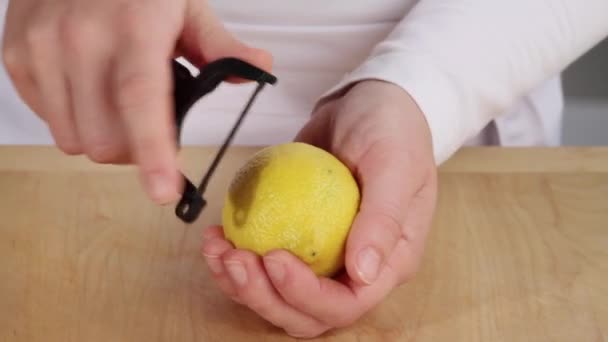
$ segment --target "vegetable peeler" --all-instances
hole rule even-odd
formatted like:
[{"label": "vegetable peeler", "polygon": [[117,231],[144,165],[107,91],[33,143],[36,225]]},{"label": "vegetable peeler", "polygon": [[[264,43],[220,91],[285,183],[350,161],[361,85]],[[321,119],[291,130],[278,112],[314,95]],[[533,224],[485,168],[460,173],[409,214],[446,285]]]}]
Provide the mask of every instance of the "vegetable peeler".
[{"label": "vegetable peeler", "polygon": [[257,82],[257,86],[216,154],[207,171],[197,187],[183,174],[184,186],[181,198],[175,208],[175,215],[186,223],[192,223],[197,219],[207,203],[204,197],[204,192],[214,172],[256,98],[266,84],[274,85],[277,81],[276,77],[242,60],[230,57],[217,60],[206,65],[197,76],[193,76],[187,68],[175,59],[172,61],[174,82],[174,103],[177,144],[180,145],[181,130],[185,117],[192,106],[204,96],[217,88],[221,82],[233,77]]}]

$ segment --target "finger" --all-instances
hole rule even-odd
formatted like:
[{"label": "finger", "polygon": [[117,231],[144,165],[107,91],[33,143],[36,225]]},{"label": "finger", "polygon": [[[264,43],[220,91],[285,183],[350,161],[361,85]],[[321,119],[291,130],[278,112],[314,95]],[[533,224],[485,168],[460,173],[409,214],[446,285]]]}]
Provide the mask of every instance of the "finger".
[{"label": "finger", "polygon": [[126,161],[129,155],[127,142],[121,119],[112,108],[109,76],[112,44],[110,36],[105,33],[107,29],[98,20],[82,17],[73,17],[64,22],[61,30],[64,43],[64,59],[69,66],[66,71],[70,92],[72,113],[80,140],[88,157],[97,163],[118,163]]},{"label": "finger", "polygon": [[138,166],[143,184],[149,195],[155,202],[163,204],[176,200],[179,196],[181,179],[177,167],[177,148],[175,139],[173,112],[171,104],[171,82],[170,53],[164,50],[162,42],[156,43],[154,39],[146,38],[144,34],[139,33],[126,45],[120,47],[122,52],[119,60],[115,60],[113,73],[114,97],[115,105],[124,123],[131,154]]},{"label": "finger", "polygon": [[377,278],[382,267],[398,241],[402,237],[406,239],[404,224],[411,200],[420,189],[420,185],[423,181],[419,170],[409,161],[407,152],[395,144],[377,143],[357,161],[357,173],[362,189],[362,196],[360,210],[353,223],[346,247],[346,266],[348,273],[352,280],[360,284],[372,284]]},{"label": "finger", "polygon": [[250,47],[246,45],[227,30],[219,19],[216,17],[206,1],[190,1],[184,24],[184,29],[180,41],[179,48],[184,54],[189,61],[198,67],[201,67],[210,62],[223,57],[233,57],[240,58],[264,70],[269,71],[272,69],[272,56],[266,51]]},{"label": "finger", "polygon": [[202,235],[203,241],[208,240],[212,238],[224,238],[224,235],[222,227],[217,225],[212,225],[203,230]]},{"label": "finger", "polygon": [[352,324],[389,292],[395,284],[394,276],[389,272],[382,272],[376,283],[371,286],[361,286],[351,282],[341,283],[333,279],[316,277],[310,268],[290,253],[283,251],[273,251],[264,257],[264,265],[274,287],[286,302],[299,311],[309,315],[330,326],[337,327],[343,327]]},{"label": "finger", "polygon": [[38,58],[32,64],[37,76],[37,83],[39,86],[39,95],[43,105],[44,116],[48,124],[54,140],[59,148],[64,152],[71,155],[82,154],[83,148],[76,127],[73,115],[70,92],[70,88],[62,69],[57,67],[58,63],[58,51],[52,49],[47,58]]},{"label": "finger", "polygon": [[202,252],[213,279],[219,288],[224,294],[240,303],[237,297],[237,293],[228,273],[226,270],[222,261],[222,256],[226,253],[234,249],[230,243],[221,237],[217,236],[211,236],[204,239],[203,243]]},{"label": "finger", "polygon": [[4,42],[2,50],[2,60],[8,76],[11,80],[16,92],[27,106],[37,115],[42,119],[46,120],[43,110],[44,106],[40,105],[40,99],[39,92],[28,57],[29,53],[24,44],[13,42]]},{"label": "finger", "polygon": [[10,1],[5,18],[5,25],[2,40],[2,61],[8,76],[11,80],[15,90],[27,106],[42,119],[45,120],[42,111],[43,107],[40,103],[39,91],[35,80],[31,66],[29,47],[25,29],[24,14],[30,12],[34,3],[28,5],[17,1]]},{"label": "finger", "polygon": [[274,325],[282,328],[290,334],[299,337],[311,337],[319,335],[328,329],[327,325],[323,324],[291,307],[278,295],[265,273],[264,267],[260,258],[251,252],[242,250],[231,250],[225,254],[223,258],[224,264],[230,274],[239,299],[253,311]]},{"label": "finger", "polygon": [[406,240],[403,238],[398,241],[392,254],[387,263],[387,268],[389,272],[393,272],[398,284],[402,284],[412,278],[418,270],[420,265],[428,234],[432,223],[433,213],[435,209],[437,192],[437,187],[436,172],[429,173],[428,178],[423,187],[411,201],[407,212],[416,213],[415,215],[407,215],[405,221],[404,225]]},{"label": "finger", "polygon": [[26,32],[32,70],[38,88],[42,114],[49,126],[51,132],[56,143],[61,150],[69,154],[80,154],[82,150],[72,115],[69,93],[69,86],[66,80],[65,64],[61,52],[63,47],[57,42],[62,42],[59,22],[61,7],[46,6],[42,5],[32,16]]}]

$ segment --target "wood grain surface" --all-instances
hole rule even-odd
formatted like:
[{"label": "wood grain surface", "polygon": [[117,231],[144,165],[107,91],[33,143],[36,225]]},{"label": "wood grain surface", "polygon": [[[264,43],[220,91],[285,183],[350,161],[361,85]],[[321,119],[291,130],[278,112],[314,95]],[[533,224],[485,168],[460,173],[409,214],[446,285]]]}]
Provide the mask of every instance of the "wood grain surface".
[{"label": "wood grain surface", "polygon": [[[234,171],[255,148],[233,148],[220,167],[207,194],[210,204],[199,221],[187,227],[173,216],[173,206],[158,208],[145,198],[132,167],[100,166],[78,157],[65,157],[54,149],[37,147],[0,147],[0,341],[17,341],[293,341],[249,311],[223,297],[210,280],[199,252],[201,232],[208,223],[218,223],[223,193]],[[385,301],[350,328],[335,331],[321,337],[319,341],[584,341],[608,341],[608,148],[512,149],[472,148],[463,150],[441,167],[439,205],[423,264],[417,278],[393,292]],[[187,174],[197,180],[207,165],[214,148],[188,148],[182,155]]]}]

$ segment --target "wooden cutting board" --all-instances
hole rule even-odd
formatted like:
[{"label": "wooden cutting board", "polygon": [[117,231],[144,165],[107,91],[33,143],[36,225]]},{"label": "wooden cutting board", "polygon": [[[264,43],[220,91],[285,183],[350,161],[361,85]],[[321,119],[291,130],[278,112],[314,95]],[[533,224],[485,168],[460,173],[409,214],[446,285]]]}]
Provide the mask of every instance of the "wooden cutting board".
[{"label": "wooden cutting board", "polygon": [[[293,341],[246,309],[223,297],[212,283],[199,253],[201,232],[208,223],[218,223],[223,194],[234,171],[255,148],[232,148],[215,176],[207,196],[210,203],[200,221],[188,227],[173,217],[173,207],[158,208],[145,198],[132,168],[96,165],[83,158],[67,157],[50,148],[36,147],[0,147],[0,341],[172,341]],[[440,171],[440,195],[436,217],[421,270],[412,282],[397,289],[382,303],[353,326],[324,335],[320,341],[601,341],[608,340],[608,148],[521,149],[467,148],[443,165]],[[189,148],[182,153],[187,175],[199,180],[215,148]]]}]

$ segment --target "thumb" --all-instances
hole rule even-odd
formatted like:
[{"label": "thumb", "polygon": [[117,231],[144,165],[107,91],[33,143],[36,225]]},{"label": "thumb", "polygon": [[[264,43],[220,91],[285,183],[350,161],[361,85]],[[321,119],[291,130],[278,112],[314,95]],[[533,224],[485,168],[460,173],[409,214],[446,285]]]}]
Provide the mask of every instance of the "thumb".
[{"label": "thumb", "polygon": [[351,279],[355,282],[361,284],[370,284],[375,281],[399,240],[406,239],[404,225],[408,211],[409,204],[416,195],[424,183],[422,172],[412,164],[403,148],[394,147],[387,144],[376,144],[360,158],[356,168],[362,191],[360,210],[353,223],[346,247],[346,269]]},{"label": "thumb", "polygon": [[264,50],[251,47],[246,45],[227,30],[205,0],[194,0],[189,2],[186,11],[183,31],[180,39],[178,48],[190,62],[200,68],[208,63],[220,58],[227,57],[235,57],[246,61],[264,70],[270,72],[272,68],[272,57],[270,53]]}]

